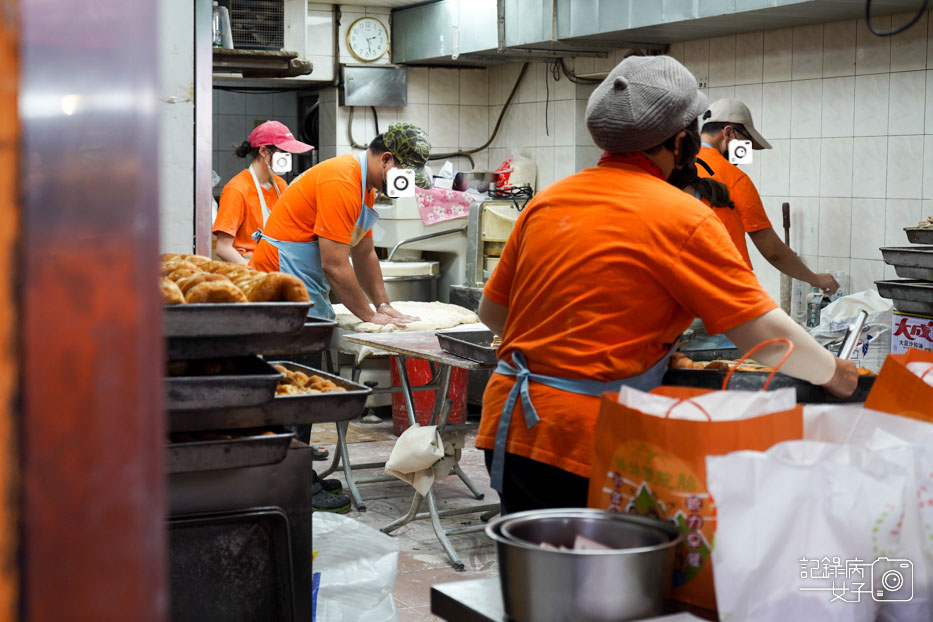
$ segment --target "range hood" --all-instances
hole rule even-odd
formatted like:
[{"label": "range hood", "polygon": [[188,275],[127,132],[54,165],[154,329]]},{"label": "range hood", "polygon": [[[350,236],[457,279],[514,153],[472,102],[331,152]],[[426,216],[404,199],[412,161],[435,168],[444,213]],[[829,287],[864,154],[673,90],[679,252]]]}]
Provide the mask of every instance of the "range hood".
[{"label": "range hood", "polygon": [[[393,60],[405,64],[487,64],[492,61],[532,55],[594,55],[609,48],[658,47],[673,42],[864,17],[865,0],[440,0],[427,4],[393,11]],[[873,15],[916,12],[919,0],[873,0]],[[500,51],[499,10],[505,15]]]}]

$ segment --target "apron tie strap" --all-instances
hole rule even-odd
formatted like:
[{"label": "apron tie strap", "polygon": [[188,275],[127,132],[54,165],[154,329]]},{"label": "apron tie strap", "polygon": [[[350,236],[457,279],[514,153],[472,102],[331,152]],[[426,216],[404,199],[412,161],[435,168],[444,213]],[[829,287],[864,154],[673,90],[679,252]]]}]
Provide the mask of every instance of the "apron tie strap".
[{"label": "apron tie strap", "polygon": [[521,397],[526,427],[530,429],[540,421],[540,417],[534,407],[530,397],[529,382],[532,376],[523,353],[516,351],[512,357],[514,367],[504,360],[499,361],[496,372],[504,375],[515,376],[516,380],[506,400],[498,425],[494,445],[493,457],[490,475],[492,488],[501,492],[504,468],[504,463],[508,433],[515,405],[519,397]]}]

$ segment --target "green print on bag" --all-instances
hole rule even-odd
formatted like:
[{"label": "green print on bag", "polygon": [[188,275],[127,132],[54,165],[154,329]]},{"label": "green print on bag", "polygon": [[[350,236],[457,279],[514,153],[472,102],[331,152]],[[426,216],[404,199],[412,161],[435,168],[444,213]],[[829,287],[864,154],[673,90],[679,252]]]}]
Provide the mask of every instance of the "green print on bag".
[{"label": "green print on bag", "polygon": [[675,550],[673,585],[678,588],[694,580],[710,559],[715,519],[715,508],[709,495],[703,489],[698,478],[687,463],[657,446],[642,442],[628,442],[619,446],[611,462],[613,470],[608,473],[603,493],[609,495],[607,509],[674,522],[685,538]]}]

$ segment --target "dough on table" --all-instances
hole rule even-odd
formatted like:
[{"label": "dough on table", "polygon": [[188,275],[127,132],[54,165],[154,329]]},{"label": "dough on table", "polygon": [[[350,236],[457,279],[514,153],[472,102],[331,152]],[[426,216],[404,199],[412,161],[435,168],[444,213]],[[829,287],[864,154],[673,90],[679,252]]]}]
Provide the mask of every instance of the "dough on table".
[{"label": "dough on table", "polygon": [[337,321],[340,328],[358,332],[368,332],[373,333],[403,331],[411,332],[418,331],[439,330],[454,327],[463,324],[479,323],[478,315],[467,309],[456,305],[438,302],[421,302],[417,301],[401,302],[392,301],[391,305],[394,309],[404,314],[420,318],[420,320],[404,326],[388,325],[379,325],[368,322],[364,322],[347,310],[346,306],[339,304],[334,306]]}]

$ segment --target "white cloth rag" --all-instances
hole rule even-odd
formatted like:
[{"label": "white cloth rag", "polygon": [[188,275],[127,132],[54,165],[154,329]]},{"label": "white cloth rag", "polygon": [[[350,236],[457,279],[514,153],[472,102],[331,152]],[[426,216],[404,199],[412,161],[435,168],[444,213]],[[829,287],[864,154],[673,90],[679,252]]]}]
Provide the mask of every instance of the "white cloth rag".
[{"label": "white cloth rag", "polygon": [[445,477],[457,463],[459,450],[463,445],[462,433],[449,433],[444,441],[435,426],[422,426],[416,423],[406,430],[398,439],[385,466],[385,472],[413,486],[418,493],[425,495],[431,488],[436,477]]}]

